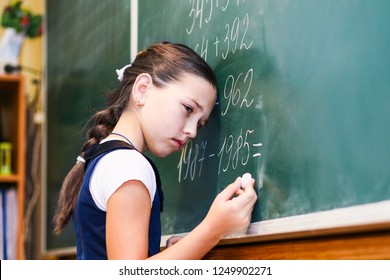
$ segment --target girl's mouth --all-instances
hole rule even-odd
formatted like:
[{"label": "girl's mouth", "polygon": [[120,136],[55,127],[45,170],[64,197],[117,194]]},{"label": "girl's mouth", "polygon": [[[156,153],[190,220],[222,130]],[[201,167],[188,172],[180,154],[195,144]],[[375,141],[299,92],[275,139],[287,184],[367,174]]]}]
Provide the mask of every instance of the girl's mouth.
[{"label": "girl's mouth", "polygon": [[173,141],[175,145],[178,150],[182,148],[186,143],[186,142],[185,140],[173,139]]}]

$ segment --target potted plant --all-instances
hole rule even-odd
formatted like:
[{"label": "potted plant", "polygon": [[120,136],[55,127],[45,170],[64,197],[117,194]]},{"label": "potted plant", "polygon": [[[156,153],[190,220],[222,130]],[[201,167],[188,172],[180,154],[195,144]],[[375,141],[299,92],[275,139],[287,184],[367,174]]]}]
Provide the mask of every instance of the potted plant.
[{"label": "potted plant", "polygon": [[22,0],[13,0],[4,9],[0,20],[1,26],[5,28],[2,39],[0,43],[0,72],[4,71],[4,66],[8,64],[14,66],[18,66],[20,48],[25,38],[34,38],[40,36],[42,33],[42,16],[37,14],[33,14],[28,8],[24,6]]}]

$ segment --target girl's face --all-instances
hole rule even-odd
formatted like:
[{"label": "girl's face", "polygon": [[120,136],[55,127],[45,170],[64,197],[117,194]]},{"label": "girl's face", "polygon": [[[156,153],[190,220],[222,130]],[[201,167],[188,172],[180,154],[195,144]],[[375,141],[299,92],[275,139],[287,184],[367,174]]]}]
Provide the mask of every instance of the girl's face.
[{"label": "girl's face", "polygon": [[216,89],[206,80],[193,74],[185,74],[177,81],[171,82],[162,87],[158,88],[153,85],[148,89],[147,98],[142,108],[140,121],[146,147],[154,155],[160,157],[164,157],[182,148],[189,139],[196,137],[198,128],[205,125],[216,102]]}]

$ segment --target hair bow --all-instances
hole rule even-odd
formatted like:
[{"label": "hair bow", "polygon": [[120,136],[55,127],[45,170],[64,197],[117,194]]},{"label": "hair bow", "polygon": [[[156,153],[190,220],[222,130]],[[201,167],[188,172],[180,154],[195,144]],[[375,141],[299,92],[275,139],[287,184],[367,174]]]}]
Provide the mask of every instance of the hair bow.
[{"label": "hair bow", "polygon": [[126,65],[120,69],[116,69],[116,71],[118,78],[119,81],[122,81],[123,79],[124,72],[126,69],[127,68],[133,66],[130,64],[128,64]]}]

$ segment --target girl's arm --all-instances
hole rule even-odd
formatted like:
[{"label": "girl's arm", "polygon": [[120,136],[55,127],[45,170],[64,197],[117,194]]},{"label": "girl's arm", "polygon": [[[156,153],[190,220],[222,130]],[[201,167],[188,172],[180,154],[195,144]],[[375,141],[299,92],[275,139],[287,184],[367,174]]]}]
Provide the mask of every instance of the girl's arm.
[{"label": "girl's arm", "polygon": [[151,209],[151,205],[149,193],[144,184],[139,181],[128,181],[115,191],[109,199],[107,203],[106,230],[106,242],[108,259],[146,259],[148,250],[148,236],[149,220]]},{"label": "girl's arm", "polygon": [[[240,189],[241,183],[241,179],[237,177],[237,180],[226,188],[217,196],[204,220],[192,231],[174,245],[151,257],[150,259],[200,259],[210,250],[223,238],[228,235],[237,231],[244,229],[250,222],[252,209],[257,197],[253,188],[254,180],[252,179],[249,185],[243,190]],[[148,238],[148,230],[150,210],[150,199],[149,194],[145,186],[140,181],[129,181],[116,191],[109,200],[107,207],[107,250],[109,259],[143,259],[147,258]]]},{"label": "girl's arm", "polygon": [[216,245],[220,240],[228,235],[243,229],[249,225],[251,218],[251,214],[254,204],[257,200],[257,196],[253,188],[254,180],[252,179],[244,191],[240,189],[241,183],[241,179],[237,177],[237,180],[222,191],[215,199],[205,219],[192,231],[175,244],[160,253],[153,256],[149,259],[200,259]]}]

